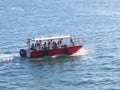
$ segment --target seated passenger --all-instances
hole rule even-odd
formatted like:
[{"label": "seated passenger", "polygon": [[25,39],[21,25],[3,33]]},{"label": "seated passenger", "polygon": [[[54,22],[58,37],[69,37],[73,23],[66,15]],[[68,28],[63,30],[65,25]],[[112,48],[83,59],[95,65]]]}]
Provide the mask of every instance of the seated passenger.
[{"label": "seated passenger", "polygon": [[47,49],[47,45],[45,41],[43,47],[45,49]]},{"label": "seated passenger", "polygon": [[43,42],[39,41],[40,46],[39,49],[42,50],[42,43]]},{"label": "seated passenger", "polygon": [[57,47],[57,43],[55,42],[53,42],[53,49],[56,49]]},{"label": "seated passenger", "polygon": [[40,43],[37,41],[35,45],[37,51],[40,50]]},{"label": "seated passenger", "polygon": [[35,47],[34,42],[31,47],[31,50],[36,50]]},{"label": "seated passenger", "polygon": [[60,39],[58,42],[58,48],[61,48],[63,44],[63,40],[62,42],[63,39]]},{"label": "seated passenger", "polygon": [[53,41],[51,40],[48,44],[50,45],[48,46],[50,50],[51,48],[52,50],[53,45]]}]

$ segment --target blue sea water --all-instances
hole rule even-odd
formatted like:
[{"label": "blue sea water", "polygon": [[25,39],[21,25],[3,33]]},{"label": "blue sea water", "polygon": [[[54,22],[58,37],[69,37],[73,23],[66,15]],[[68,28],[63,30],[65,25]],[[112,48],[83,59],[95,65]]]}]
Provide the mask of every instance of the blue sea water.
[{"label": "blue sea water", "polygon": [[[120,0],[0,0],[0,90],[120,90]],[[26,58],[21,58],[19,55],[19,49],[27,47],[25,42],[26,38],[37,37],[43,37],[53,35],[65,35],[69,34],[75,37],[81,37],[84,48],[80,50],[80,52],[72,56],[52,58],[42,58],[38,61],[32,61]]]}]

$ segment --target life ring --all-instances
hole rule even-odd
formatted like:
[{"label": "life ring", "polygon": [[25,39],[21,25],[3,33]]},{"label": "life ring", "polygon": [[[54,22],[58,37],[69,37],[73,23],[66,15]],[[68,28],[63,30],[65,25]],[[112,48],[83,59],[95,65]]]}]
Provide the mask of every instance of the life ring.
[{"label": "life ring", "polygon": [[22,49],[21,48],[20,52],[19,52],[21,57],[26,57],[26,50]]}]

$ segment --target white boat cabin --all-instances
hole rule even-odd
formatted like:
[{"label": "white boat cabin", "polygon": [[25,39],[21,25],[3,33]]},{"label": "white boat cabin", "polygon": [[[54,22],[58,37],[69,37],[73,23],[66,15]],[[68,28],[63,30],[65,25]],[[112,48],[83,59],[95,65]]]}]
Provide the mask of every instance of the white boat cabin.
[{"label": "white boat cabin", "polygon": [[50,50],[48,49],[55,49],[65,47],[73,47],[74,46],[74,42],[72,38],[72,36],[68,35],[64,36],[59,36],[53,37],[39,38],[27,39],[27,45],[29,50],[37,50],[37,51],[46,49]]}]

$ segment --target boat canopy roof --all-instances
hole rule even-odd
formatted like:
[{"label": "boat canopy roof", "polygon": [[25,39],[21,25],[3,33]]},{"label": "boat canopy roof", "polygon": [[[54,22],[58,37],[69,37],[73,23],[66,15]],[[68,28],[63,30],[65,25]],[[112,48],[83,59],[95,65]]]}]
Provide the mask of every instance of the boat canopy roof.
[{"label": "boat canopy roof", "polygon": [[41,41],[50,40],[61,39],[72,38],[72,36],[68,35],[64,35],[66,36],[58,36],[52,37],[40,38],[35,38],[29,40],[37,41]]}]

